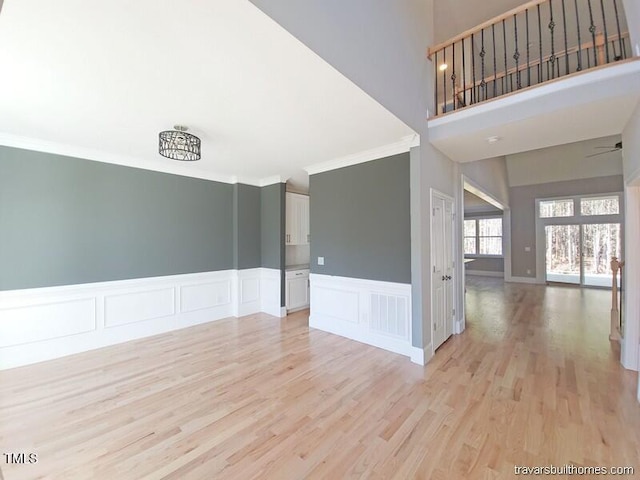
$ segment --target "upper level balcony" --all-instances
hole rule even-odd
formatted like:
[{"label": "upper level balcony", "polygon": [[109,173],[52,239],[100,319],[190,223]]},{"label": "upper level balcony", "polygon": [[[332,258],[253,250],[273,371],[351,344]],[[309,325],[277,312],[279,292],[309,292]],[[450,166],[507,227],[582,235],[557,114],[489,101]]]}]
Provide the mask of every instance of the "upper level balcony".
[{"label": "upper level balcony", "polygon": [[429,49],[428,55],[433,68],[434,106],[429,119],[430,141],[451,158],[458,161],[468,161],[618,133],[640,97],[640,62],[630,37],[629,28],[621,0],[534,0],[483,23]]}]

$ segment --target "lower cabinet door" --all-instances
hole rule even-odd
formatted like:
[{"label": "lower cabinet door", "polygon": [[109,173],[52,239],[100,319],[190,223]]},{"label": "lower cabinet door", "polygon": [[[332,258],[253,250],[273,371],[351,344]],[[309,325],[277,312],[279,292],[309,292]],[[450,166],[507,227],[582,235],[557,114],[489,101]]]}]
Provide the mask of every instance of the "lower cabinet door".
[{"label": "lower cabinet door", "polygon": [[309,305],[308,282],[308,276],[302,277],[287,279],[286,284],[287,292],[286,290],[287,305],[287,309],[291,309],[300,308]]}]

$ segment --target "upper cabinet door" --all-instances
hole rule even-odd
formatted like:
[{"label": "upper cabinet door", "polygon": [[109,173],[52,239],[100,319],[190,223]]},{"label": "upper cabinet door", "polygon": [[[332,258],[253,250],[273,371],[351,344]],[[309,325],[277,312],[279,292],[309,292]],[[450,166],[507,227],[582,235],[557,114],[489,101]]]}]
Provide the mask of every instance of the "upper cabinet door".
[{"label": "upper cabinet door", "polygon": [[310,240],[309,229],[309,196],[287,192],[286,197],[286,234],[285,243],[288,245],[308,245]]},{"label": "upper cabinet door", "polygon": [[292,194],[288,193],[286,194],[285,211],[285,245],[291,245],[295,244],[295,237],[296,237],[294,233],[297,226],[297,222],[295,221],[294,208]]}]

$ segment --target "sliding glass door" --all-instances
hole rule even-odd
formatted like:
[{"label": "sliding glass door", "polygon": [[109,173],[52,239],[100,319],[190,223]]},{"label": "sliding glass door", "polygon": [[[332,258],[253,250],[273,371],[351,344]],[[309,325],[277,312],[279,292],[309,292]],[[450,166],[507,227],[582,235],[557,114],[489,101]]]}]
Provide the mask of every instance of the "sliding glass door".
[{"label": "sliding glass door", "polygon": [[611,283],[610,261],[613,256],[620,258],[621,231],[619,223],[568,225],[549,225],[545,226],[546,252],[546,281],[589,286],[610,287]]},{"label": "sliding glass door", "polygon": [[557,282],[575,284],[581,284],[580,237],[580,225],[549,225],[545,227],[546,249],[546,281],[551,282]]},{"label": "sliding glass door", "polygon": [[587,224],[582,226],[582,250],[583,284],[589,286],[610,287],[612,282],[610,262],[613,256],[620,258],[620,245],[621,241],[620,228],[620,224],[614,223],[607,224]]},{"label": "sliding glass door", "polygon": [[537,200],[537,215],[536,224],[538,244],[537,257],[538,268],[542,268],[544,262],[545,281],[588,286],[611,287],[612,280],[610,264],[613,256],[622,259],[622,194],[616,193],[603,195],[584,195],[561,198]]}]

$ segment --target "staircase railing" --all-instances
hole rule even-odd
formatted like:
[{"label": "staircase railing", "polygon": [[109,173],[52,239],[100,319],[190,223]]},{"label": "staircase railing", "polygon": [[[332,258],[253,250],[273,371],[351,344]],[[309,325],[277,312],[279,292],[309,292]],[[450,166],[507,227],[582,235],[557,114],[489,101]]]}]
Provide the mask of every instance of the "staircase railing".
[{"label": "staircase railing", "polygon": [[429,49],[429,56],[435,68],[434,81],[436,116],[585,70],[633,57],[626,20],[620,0],[533,0],[477,26]]},{"label": "staircase railing", "polygon": [[619,260],[614,256],[611,260],[610,264],[612,272],[612,302],[610,322],[610,340],[621,342],[623,327],[621,311],[622,311],[622,290],[620,290],[620,297],[618,294],[618,274],[620,277],[620,285],[622,288],[622,270],[624,266],[624,262]]}]

